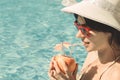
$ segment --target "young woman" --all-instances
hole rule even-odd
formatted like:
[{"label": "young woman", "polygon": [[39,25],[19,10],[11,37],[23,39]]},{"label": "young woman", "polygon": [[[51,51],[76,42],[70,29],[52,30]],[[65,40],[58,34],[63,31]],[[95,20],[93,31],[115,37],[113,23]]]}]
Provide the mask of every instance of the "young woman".
[{"label": "young woman", "polygon": [[88,55],[86,59],[82,69],[80,73],[77,78],[77,65],[75,71],[72,73],[69,71],[67,65],[63,62],[62,64],[64,65],[65,73],[61,72],[55,60],[53,58],[50,64],[50,66],[49,75],[51,80],[120,80],[120,0],[83,0],[83,1],[79,3],[72,6],[67,7],[62,10],[65,12],[69,12],[74,14],[75,18],[76,19],[74,23],[77,29],[78,29],[78,33],[76,35],[77,38],[81,38],[87,51],[88,51]]}]

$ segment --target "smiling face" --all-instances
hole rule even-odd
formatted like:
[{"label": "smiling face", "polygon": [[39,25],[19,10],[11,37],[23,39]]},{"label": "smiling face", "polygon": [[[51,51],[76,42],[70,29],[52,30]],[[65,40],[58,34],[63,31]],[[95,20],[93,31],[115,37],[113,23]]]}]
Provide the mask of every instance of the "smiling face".
[{"label": "smiling face", "polygon": [[[103,50],[109,47],[110,46],[109,43],[109,39],[111,35],[109,32],[99,32],[91,29],[90,32],[89,30],[90,36],[89,37],[85,37],[87,36],[83,34],[84,33],[80,31],[82,30],[78,30],[77,34],[76,35],[77,38],[81,38],[85,47],[88,52],[96,50]],[[86,24],[84,20],[83,20],[84,19],[80,17],[80,16],[79,15],[77,19],[79,23],[80,22],[83,24]],[[81,22],[81,18],[82,20],[82,22]]]}]

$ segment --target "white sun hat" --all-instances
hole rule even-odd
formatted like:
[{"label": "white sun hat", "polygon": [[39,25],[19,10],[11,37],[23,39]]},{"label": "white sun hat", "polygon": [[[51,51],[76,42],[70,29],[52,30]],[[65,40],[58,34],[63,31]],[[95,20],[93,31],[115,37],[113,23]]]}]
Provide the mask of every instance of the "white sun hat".
[{"label": "white sun hat", "polygon": [[80,2],[72,5],[73,6],[69,6],[62,9],[63,12],[74,13],[79,15],[90,19],[96,21],[110,26],[120,31],[120,0],[84,0]]}]

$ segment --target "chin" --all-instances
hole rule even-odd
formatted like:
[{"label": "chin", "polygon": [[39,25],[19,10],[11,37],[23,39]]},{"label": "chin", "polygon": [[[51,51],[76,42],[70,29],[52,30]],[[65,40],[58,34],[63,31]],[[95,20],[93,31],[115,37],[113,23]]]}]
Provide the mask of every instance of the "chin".
[{"label": "chin", "polygon": [[90,48],[86,48],[87,52],[95,51],[95,50]]},{"label": "chin", "polygon": [[87,51],[88,52],[95,51],[97,49],[95,45],[90,45],[86,47],[85,47]]}]

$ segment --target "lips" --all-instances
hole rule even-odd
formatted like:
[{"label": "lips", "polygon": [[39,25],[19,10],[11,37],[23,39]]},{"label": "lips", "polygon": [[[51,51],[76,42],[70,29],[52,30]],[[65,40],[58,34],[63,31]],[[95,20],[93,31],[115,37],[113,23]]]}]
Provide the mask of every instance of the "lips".
[{"label": "lips", "polygon": [[85,44],[89,44],[91,42],[84,42]]},{"label": "lips", "polygon": [[84,38],[82,38],[83,45],[86,47],[90,44],[90,42]]},{"label": "lips", "polygon": [[91,42],[83,42],[85,47],[87,47],[90,43]]}]

